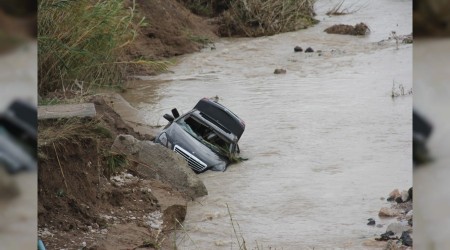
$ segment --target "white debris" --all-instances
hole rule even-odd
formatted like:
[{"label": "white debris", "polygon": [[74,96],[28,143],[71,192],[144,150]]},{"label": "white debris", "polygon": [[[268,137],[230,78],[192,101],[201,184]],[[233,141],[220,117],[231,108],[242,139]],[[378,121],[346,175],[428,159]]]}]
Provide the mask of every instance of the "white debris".
[{"label": "white debris", "polygon": [[53,237],[54,235],[54,234],[50,232],[47,228],[42,228],[44,229],[39,229],[38,232],[38,236],[45,238],[46,237]]},{"label": "white debris", "polygon": [[106,220],[116,220],[118,219],[114,216],[107,215],[103,214],[101,214],[100,217]]},{"label": "white debris", "polygon": [[130,183],[134,181],[140,180],[139,179],[139,178],[134,176],[131,174],[123,172],[121,172],[121,173],[115,176],[111,177],[111,180],[113,184],[120,187]]},{"label": "white debris", "polygon": [[151,228],[156,229],[161,229],[162,223],[163,225],[162,215],[160,211],[155,211],[147,215],[143,215],[144,223],[147,225]]},{"label": "white debris", "polygon": [[150,188],[146,188],[144,187],[140,189],[141,192],[145,194],[150,193],[152,192]]}]

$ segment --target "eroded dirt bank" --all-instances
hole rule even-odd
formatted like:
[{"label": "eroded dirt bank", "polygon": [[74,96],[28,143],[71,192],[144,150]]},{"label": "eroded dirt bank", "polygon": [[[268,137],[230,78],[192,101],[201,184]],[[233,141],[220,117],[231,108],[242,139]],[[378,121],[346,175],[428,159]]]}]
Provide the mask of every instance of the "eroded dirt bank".
[{"label": "eroded dirt bank", "polygon": [[[185,219],[186,205],[191,196],[162,179],[151,178],[139,169],[139,164],[128,157],[128,162],[119,165],[120,158],[111,154],[111,146],[116,135],[123,134],[144,140],[149,136],[142,136],[130,126],[105,102],[108,98],[98,96],[90,100],[96,104],[97,117],[92,120],[40,122],[39,127],[40,136],[39,187],[38,193],[39,199],[38,213],[39,223],[39,235],[49,249],[79,249],[85,247],[89,249],[155,249],[163,246],[168,247],[169,241],[165,241],[166,235]],[[111,162],[116,161],[116,166]]]},{"label": "eroded dirt bank", "polygon": [[[111,146],[118,135],[123,134],[131,136],[141,143],[152,140],[157,128],[144,125],[139,119],[142,115],[117,94],[96,96],[73,88],[61,90],[44,94],[40,92],[42,99],[65,103],[94,102],[98,115],[93,119],[71,119],[39,122],[39,130],[38,217],[38,234],[48,249],[173,249],[173,244],[167,236],[178,224],[184,222],[187,201],[192,199],[192,194],[162,178],[161,173],[154,175],[140,171],[137,158],[112,151]],[[216,39],[215,28],[200,17],[194,15],[176,0],[165,1],[159,0],[145,1],[137,0],[135,6],[140,19],[145,17],[145,21],[139,28],[133,43],[128,46],[123,57],[124,62],[138,59],[149,60],[161,60],[200,50],[205,44]],[[148,74],[155,73],[143,67],[128,67],[129,74],[138,72]],[[125,7],[133,7],[133,1],[125,1]],[[200,188],[196,194],[207,191]]]}]

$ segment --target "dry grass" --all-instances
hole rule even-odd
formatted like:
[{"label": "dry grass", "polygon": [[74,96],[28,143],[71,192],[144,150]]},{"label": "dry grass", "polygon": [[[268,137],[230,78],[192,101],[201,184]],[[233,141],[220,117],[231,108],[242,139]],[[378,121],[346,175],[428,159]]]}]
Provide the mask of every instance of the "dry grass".
[{"label": "dry grass", "polygon": [[149,61],[140,61],[124,62],[119,59],[125,48],[134,40],[137,30],[144,20],[136,17],[136,11],[134,3],[128,10],[123,7],[123,0],[100,0],[96,1],[86,0],[73,1],[53,0],[39,0],[38,35],[39,49],[38,53],[39,61],[38,69],[39,85],[39,93],[43,96],[49,92],[75,86],[86,91],[95,86],[108,86],[120,84],[126,68],[130,64],[144,65],[158,69],[164,69],[168,65]]},{"label": "dry grass", "polygon": [[230,8],[223,13],[222,24],[219,31],[223,35],[233,36],[233,35],[253,37],[267,35],[271,35],[279,33],[297,30],[306,28],[318,22],[313,18],[314,14],[313,8],[315,0],[236,0],[230,2]]},{"label": "dry grass", "polygon": [[345,0],[342,0],[331,8],[330,10],[326,12],[326,15],[330,16],[337,15],[344,15],[351,14],[355,13],[365,7],[364,5],[357,6],[354,4],[351,5],[346,7],[343,7],[345,2]]},{"label": "dry grass", "polygon": [[38,132],[38,147],[54,144],[61,144],[63,145],[68,142],[74,142],[86,139],[104,138],[111,137],[110,131],[102,125],[100,120],[94,119],[86,120],[88,119],[74,118],[68,119],[61,119],[49,122],[52,124],[45,124],[48,123],[44,121],[40,121]]},{"label": "dry grass", "polygon": [[407,90],[405,89],[403,85],[404,84],[398,84],[397,86],[394,80],[393,83],[391,94],[391,97],[394,98],[404,96],[408,96],[413,94],[413,91],[411,87],[409,90]]}]

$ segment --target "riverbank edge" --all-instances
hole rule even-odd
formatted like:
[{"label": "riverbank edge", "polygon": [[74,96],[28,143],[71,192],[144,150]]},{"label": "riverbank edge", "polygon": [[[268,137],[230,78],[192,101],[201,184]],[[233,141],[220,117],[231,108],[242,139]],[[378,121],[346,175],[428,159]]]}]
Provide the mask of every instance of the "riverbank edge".
[{"label": "riverbank edge", "polygon": [[[152,140],[160,128],[148,126],[140,119],[140,111],[131,106],[119,93],[93,95],[90,101],[95,104],[97,113],[93,121],[99,121],[96,126],[102,126],[104,133],[110,133],[109,138],[84,138],[74,137],[69,141],[57,139],[47,143],[45,138],[41,140],[39,178],[38,230],[40,239],[50,248],[76,249],[85,246],[89,249],[109,249],[113,246],[133,248],[151,244],[156,249],[172,249],[174,243],[164,239],[173,238],[171,234],[180,227],[186,217],[187,203],[207,193],[203,183],[199,178],[176,153],[157,145],[146,149],[142,154],[148,155],[162,150],[167,156],[160,159],[155,156],[151,165],[159,165],[160,170],[156,169],[156,174],[147,174],[142,169],[147,163],[130,153],[127,157],[128,163],[118,171],[109,174],[102,170],[109,168],[108,162],[103,159],[105,152],[112,152],[111,148],[125,148],[122,138],[128,137],[135,141],[134,148],[140,145],[153,145]],[[173,176],[190,176],[190,183],[194,183],[198,186],[181,187],[177,185],[186,178],[169,180],[162,178],[165,168],[173,170]],[[62,130],[57,121],[39,121],[39,129],[54,128]],[[82,119],[80,129],[88,131],[92,122],[88,119]],[[135,237],[122,238],[135,230]],[[205,191],[197,191],[202,185]],[[172,157],[176,161],[167,161]],[[69,120],[69,124],[76,123]],[[174,163],[179,168],[174,168]]]}]

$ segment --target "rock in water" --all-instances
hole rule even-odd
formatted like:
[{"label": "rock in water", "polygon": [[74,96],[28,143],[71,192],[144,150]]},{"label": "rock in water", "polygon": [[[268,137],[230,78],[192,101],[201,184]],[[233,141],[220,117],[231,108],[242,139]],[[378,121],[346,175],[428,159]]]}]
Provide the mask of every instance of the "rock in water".
[{"label": "rock in water", "polygon": [[367,225],[375,225],[376,223],[376,221],[374,219],[370,218],[369,217]]},{"label": "rock in water", "polygon": [[299,46],[295,46],[294,51],[297,52],[301,52],[304,50]]},{"label": "rock in water", "polygon": [[394,200],[398,197],[400,197],[400,193],[398,189],[393,189],[395,190],[391,191],[387,199],[387,201],[396,201]]},{"label": "rock in water", "polygon": [[410,228],[410,226],[402,224],[403,223],[394,222],[387,226],[386,232],[393,232],[395,236],[399,236],[402,235],[403,232],[409,230]]},{"label": "rock in water", "polygon": [[379,216],[382,217],[394,217],[400,215],[400,211],[399,210],[385,207],[382,207],[379,212]]},{"label": "rock in water", "polygon": [[311,53],[315,51],[310,47],[308,47],[305,51],[305,53]]},{"label": "rock in water", "polygon": [[407,246],[411,246],[412,248],[413,244],[413,241],[409,233],[410,232],[404,231],[401,236],[400,239],[401,240],[403,245]]},{"label": "rock in water", "polygon": [[403,192],[402,190],[401,197],[402,201],[405,202],[409,201],[410,200],[409,196],[409,192],[405,190]]},{"label": "rock in water", "polygon": [[151,141],[141,141],[130,135],[118,135],[115,140],[111,148],[113,152],[127,155],[133,158],[134,161],[139,162],[139,164],[136,169],[139,173],[147,178],[161,179],[177,188],[180,192],[184,193],[193,198],[199,197],[207,195],[207,190],[200,178],[196,175],[188,165],[187,161],[183,157],[171,150]]},{"label": "rock in water", "polygon": [[274,74],[285,74],[287,71],[284,69],[275,69],[274,72]]}]

